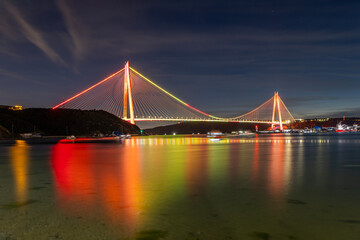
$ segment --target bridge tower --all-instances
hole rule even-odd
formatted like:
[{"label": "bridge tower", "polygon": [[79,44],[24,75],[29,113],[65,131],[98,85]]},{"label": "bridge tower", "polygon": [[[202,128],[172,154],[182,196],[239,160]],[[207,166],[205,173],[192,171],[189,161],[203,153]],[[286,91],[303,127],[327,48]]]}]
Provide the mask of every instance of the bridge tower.
[{"label": "bridge tower", "polygon": [[278,92],[275,92],[274,95],[273,110],[272,119],[272,123],[271,128],[273,131],[275,123],[276,108],[277,110],[279,119],[280,129],[282,131],[283,131],[282,118],[281,110],[280,107],[280,103],[279,99]]},{"label": "bridge tower", "polygon": [[126,62],[126,64],[124,70],[124,98],[123,115],[123,119],[127,120],[128,118],[128,101],[129,103],[130,123],[135,124],[134,115],[134,111],[132,94],[132,90],[130,76],[129,66],[129,62]]}]

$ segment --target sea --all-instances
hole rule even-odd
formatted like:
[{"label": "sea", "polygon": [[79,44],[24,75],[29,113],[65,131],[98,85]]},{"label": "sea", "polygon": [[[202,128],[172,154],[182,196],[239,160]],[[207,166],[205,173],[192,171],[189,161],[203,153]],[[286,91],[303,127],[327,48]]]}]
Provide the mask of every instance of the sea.
[{"label": "sea", "polygon": [[111,144],[92,143],[74,144],[30,144],[18,139],[15,144],[0,145],[0,240],[33,239],[42,240],[57,239],[174,240],[283,240],[360,240],[360,134],[335,134],[296,135],[276,134],[258,135],[253,138],[230,138],[217,141],[197,135],[135,137]]}]

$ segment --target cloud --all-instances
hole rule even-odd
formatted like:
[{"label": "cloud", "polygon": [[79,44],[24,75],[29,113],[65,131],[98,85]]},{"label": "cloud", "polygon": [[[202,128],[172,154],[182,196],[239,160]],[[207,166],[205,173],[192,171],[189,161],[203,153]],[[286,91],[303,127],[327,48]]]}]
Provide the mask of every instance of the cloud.
[{"label": "cloud", "polygon": [[16,7],[12,5],[7,2],[5,2],[5,6],[8,11],[21,28],[21,31],[27,39],[41,50],[42,50],[44,54],[57,64],[66,65],[66,64],[62,59],[48,44],[43,37],[40,31],[36,29],[32,26],[25,19]]},{"label": "cloud", "polygon": [[32,83],[37,84],[43,85],[44,83],[42,82],[31,80],[24,77],[16,73],[11,72],[4,69],[0,68],[0,75],[2,75],[13,79],[20,80],[20,81]]},{"label": "cloud", "polygon": [[18,58],[19,56],[18,54],[13,51],[11,47],[7,45],[0,42],[0,54],[3,54],[14,58]]},{"label": "cloud", "polygon": [[333,101],[340,100],[341,98],[334,96],[306,96],[302,97],[290,97],[286,98],[287,103],[292,104],[299,104],[307,102],[322,101]]},{"label": "cloud", "polygon": [[9,39],[14,40],[17,38],[17,35],[12,27],[9,23],[8,19],[6,17],[2,16],[0,16],[0,31],[3,35]]},{"label": "cloud", "polygon": [[323,113],[316,113],[308,114],[303,117],[307,118],[324,117],[336,118],[340,118],[344,116],[347,117],[360,117],[360,108],[356,107],[352,108],[348,108],[336,109],[332,111],[328,111]]},{"label": "cloud", "polygon": [[57,4],[63,16],[67,29],[72,41],[72,53],[74,57],[77,61],[81,60],[84,56],[86,52],[87,48],[87,40],[85,32],[86,32],[85,28],[81,23],[76,16],[72,11],[68,5],[65,0],[57,0]]},{"label": "cloud", "polygon": [[21,76],[15,73],[10,72],[6,70],[0,68],[0,75],[1,75],[15,79],[20,80],[24,80],[24,77]]}]

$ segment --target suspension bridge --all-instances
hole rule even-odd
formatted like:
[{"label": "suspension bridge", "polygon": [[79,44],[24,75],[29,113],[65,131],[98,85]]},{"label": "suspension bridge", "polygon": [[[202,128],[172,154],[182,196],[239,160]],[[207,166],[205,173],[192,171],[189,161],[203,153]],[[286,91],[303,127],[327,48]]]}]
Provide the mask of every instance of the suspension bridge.
[{"label": "suspension bridge", "polygon": [[273,129],[275,125],[279,125],[281,130],[283,129],[283,124],[287,124],[295,120],[287,108],[277,92],[268,100],[264,103],[248,113],[230,118],[224,118],[211,115],[204,112],[192,106],[178,98],[155,83],[128,65],[127,61],[125,67],[97,83],[53,107],[53,109],[61,108],[65,108],[87,110],[104,110],[132,123],[143,121],[169,121],[184,122],[193,121],[218,122],[266,123],[271,124]]}]

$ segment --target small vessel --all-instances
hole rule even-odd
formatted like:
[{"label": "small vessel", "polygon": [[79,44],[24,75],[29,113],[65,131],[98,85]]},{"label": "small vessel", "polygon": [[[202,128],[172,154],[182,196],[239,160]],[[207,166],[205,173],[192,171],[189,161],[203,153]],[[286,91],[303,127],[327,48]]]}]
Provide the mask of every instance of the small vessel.
[{"label": "small vessel", "polygon": [[339,122],[336,127],[336,132],[350,132],[351,130],[351,128],[350,127],[346,125],[341,123],[342,122]]},{"label": "small vessel", "polygon": [[255,137],[256,135],[257,134],[249,131],[234,131],[230,134],[227,134],[226,137],[232,138],[247,137]]},{"label": "small vessel", "polygon": [[273,130],[264,130],[262,131],[258,131],[259,134],[268,134],[276,132]]},{"label": "small vessel", "polygon": [[130,134],[126,134],[121,132],[115,131],[113,131],[112,134],[112,136],[119,137],[123,139],[131,139],[132,136]]},{"label": "small vessel", "polygon": [[222,140],[221,138],[209,138],[210,141],[215,142]]},{"label": "small vessel", "polygon": [[213,139],[220,139],[224,137],[225,136],[221,131],[217,130],[213,130],[209,132],[208,131],[207,137]]},{"label": "small vessel", "polygon": [[313,129],[309,128],[306,127],[303,131],[303,133],[308,134],[309,133],[313,133],[314,132]]},{"label": "small vessel", "polygon": [[122,139],[123,138],[117,137],[80,137],[78,138],[74,136],[71,136],[60,140],[59,143],[120,143]]}]

